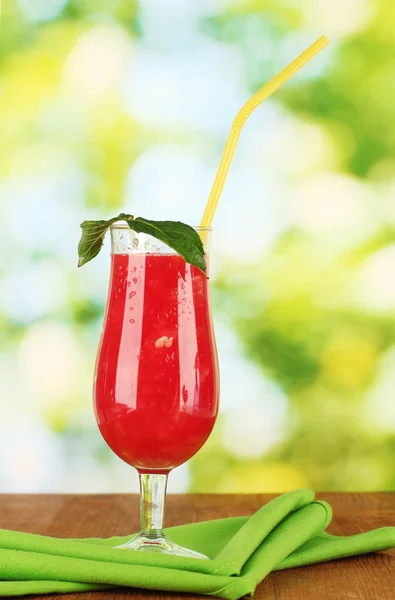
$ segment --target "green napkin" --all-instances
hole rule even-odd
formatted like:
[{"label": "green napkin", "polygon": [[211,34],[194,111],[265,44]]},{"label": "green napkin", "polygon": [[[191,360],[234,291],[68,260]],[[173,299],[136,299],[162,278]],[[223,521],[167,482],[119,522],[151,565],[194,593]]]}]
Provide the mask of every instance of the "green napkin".
[{"label": "green napkin", "polygon": [[210,560],[193,559],[153,553],[114,549],[113,546],[128,540],[130,536],[105,539],[59,539],[11,531],[0,530],[0,596],[18,596],[29,594],[60,593],[110,589],[121,586],[211,595],[234,600],[254,592],[255,588],[271,571],[302,566],[333,559],[387,549],[395,547],[395,526],[347,537],[336,537],[323,532],[331,520],[331,510],[328,503],[314,500],[314,492],[307,490],[296,490],[285,494],[268,503],[252,516],[223,519],[175,527],[167,530],[169,537],[177,543],[208,555]]}]

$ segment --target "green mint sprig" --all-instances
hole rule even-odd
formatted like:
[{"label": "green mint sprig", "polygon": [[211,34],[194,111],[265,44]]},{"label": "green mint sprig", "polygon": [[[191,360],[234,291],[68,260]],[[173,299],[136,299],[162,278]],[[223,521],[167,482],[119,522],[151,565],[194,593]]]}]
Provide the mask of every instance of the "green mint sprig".
[{"label": "green mint sprig", "polygon": [[100,251],[103,244],[105,235],[110,226],[114,223],[121,220],[126,222],[130,229],[138,233],[143,233],[148,234],[163,242],[178,253],[189,263],[206,272],[206,263],[203,245],[198,233],[190,226],[181,222],[175,221],[158,221],[148,220],[141,217],[136,218],[129,214],[122,213],[108,220],[84,221],[81,225],[82,233],[78,248],[79,259],[78,264],[79,267],[93,259]]}]

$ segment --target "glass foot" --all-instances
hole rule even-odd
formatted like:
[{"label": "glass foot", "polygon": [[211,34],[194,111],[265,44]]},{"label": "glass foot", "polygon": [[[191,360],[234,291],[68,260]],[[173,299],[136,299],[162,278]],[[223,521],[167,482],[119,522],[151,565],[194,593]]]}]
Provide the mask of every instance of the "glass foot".
[{"label": "glass foot", "polygon": [[136,535],[124,544],[115,547],[119,549],[146,551],[153,552],[199,559],[208,559],[208,557],[202,554],[180,546],[169,539],[165,536],[149,537],[141,533]]}]

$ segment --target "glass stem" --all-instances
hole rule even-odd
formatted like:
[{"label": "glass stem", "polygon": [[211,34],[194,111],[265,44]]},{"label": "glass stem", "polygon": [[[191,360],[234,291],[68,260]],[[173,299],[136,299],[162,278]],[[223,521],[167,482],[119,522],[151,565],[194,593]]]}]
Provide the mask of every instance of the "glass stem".
[{"label": "glass stem", "polygon": [[168,474],[149,474],[139,473],[140,490],[141,527],[143,535],[152,539],[164,537],[163,531],[164,509]]}]

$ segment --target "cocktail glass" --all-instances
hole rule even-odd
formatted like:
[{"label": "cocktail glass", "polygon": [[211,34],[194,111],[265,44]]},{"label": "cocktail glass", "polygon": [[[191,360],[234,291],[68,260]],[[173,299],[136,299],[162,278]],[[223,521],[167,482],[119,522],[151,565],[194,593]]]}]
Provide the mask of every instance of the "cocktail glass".
[{"label": "cocktail glass", "polygon": [[[139,471],[141,506],[141,532],[119,548],[159,552],[198,558],[206,558],[193,551],[180,547],[165,536],[163,530],[164,505],[168,474],[174,468],[189,460],[203,445],[212,431],[218,413],[219,379],[218,365],[209,297],[209,281],[201,270],[189,264],[171,248],[148,235],[131,231],[126,223],[117,223],[111,227],[112,261],[109,290],[102,334],[96,364],[94,384],[94,403],[96,418],[101,434],[108,445],[119,457]],[[204,244],[208,264],[211,228],[196,228]]]}]

